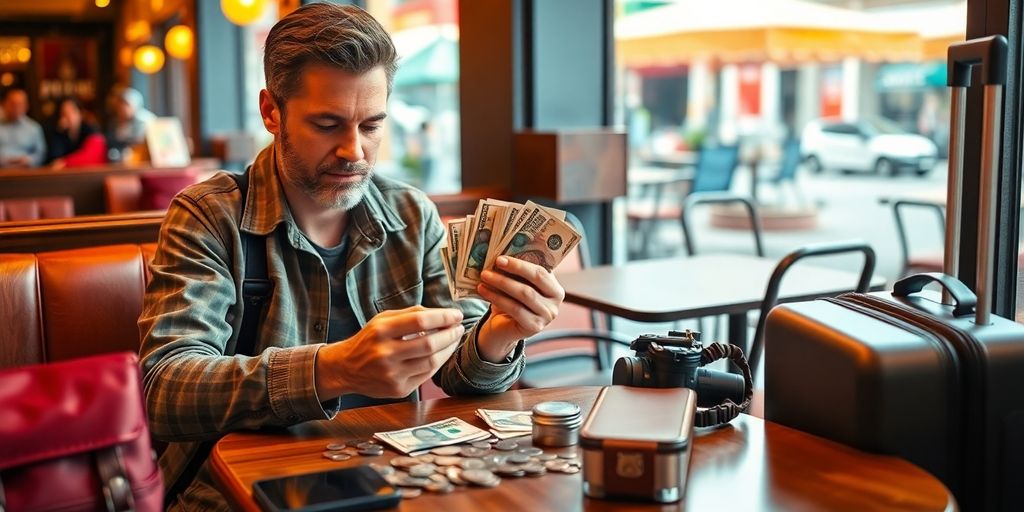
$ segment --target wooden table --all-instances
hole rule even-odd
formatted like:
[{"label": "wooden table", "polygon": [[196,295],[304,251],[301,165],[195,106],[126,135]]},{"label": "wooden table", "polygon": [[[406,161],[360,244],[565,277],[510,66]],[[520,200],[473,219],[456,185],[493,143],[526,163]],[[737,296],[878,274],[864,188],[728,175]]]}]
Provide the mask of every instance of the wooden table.
[{"label": "wooden table", "polygon": [[[667,322],[725,314],[729,316],[729,342],[747,348],[747,312],[760,308],[768,282],[778,262],[773,259],[747,255],[720,254],[653,260],[636,261],[614,266],[598,266],[575,272],[559,273],[558,278],[566,292],[565,300],[617,316],[640,322]],[[806,263],[798,263],[787,272],[780,289],[779,302],[801,301],[823,296],[832,296],[855,289],[860,273],[819,267]],[[884,277],[874,276],[871,283],[873,289],[881,289],[885,284]]]},{"label": "wooden table", "polygon": [[[697,431],[685,499],[673,506],[596,500],[582,496],[582,473],[572,475],[551,473],[541,477],[505,478],[496,489],[459,488],[449,495],[429,495],[401,502],[400,510],[486,511],[663,510],[727,510],[732,511],[799,510],[855,510],[859,511],[956,510],[955,502],[948,490],[931,475],[902,459],[866,453],[743,414],[726,427]],[[585,387],[519,390],[485,397],[435,400],[356,409],[340,413],[335,420],[307,423],[276,434],[234,433],[218,442],[211,455],[213,475],[235,509],[259,511],[250,494],[254,480],[334,469],[373,462],[386,463],[398,453],[387,450],[382,457],[359,457],[343,462],[333,462],[320,457],[328,441],[370,437],[375,431],[392,430],[457,416],[482,428],[486,425],[474,415],[476,407],[528,410],[536,403],[548,400],[566,400],[577,403],[587,415],[600,388]]]}]

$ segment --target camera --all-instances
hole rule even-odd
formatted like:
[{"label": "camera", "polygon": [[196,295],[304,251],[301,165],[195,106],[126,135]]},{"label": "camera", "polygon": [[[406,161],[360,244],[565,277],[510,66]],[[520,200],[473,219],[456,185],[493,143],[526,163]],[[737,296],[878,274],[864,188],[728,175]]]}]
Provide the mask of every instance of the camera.
[{"label": "camera", "polygon": [[697,394],[699,407],[713,407],[728,399],[739,405],[744,400],[745,388],[743,376],[727,372],[713,370],[701,367],[702,345],[699,332],[688,330],[684,332],[670,330],[667,336],[643,334],[630,344],[630,349],[635,351],[635,356],[618,358],[613,370],[613,385],[660,388],[683,387],[694,390]]}]

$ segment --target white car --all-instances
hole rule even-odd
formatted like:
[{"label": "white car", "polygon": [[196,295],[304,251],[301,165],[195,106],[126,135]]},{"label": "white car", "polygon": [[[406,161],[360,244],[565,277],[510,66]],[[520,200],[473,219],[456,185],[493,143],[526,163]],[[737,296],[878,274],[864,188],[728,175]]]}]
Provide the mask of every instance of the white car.
[{"label": "white car", "polygon": [[880,175],[894,175],[903,170],[911,171],[920,176],[928,174],[936,165],[938,149],[932,141],[922,136],[907,132],[891,121],[879,118],[852,122],[830,119],[815,120],[808,123],[803,130],[801,141],[801,151],[806,165],[813,172],[820,172],[825,169],[833,169],[876,173]]}]

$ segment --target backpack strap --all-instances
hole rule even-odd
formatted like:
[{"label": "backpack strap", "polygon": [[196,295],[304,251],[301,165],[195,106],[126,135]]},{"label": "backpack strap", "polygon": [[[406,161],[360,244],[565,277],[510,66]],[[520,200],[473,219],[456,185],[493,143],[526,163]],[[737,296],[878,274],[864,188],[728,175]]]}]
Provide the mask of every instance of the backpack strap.
[{"label": "backpack strap", "polygon": [[[265,304],[272,295],[274,286],[268,277],[265,237],[239,230],[245,260],[242,287],[243,314],[234,354],[253,356],[255,350],[261,314]],[[244,218],[248,189],[250,168],[245,174],[230,174],[238,185],[241,196],[241,218]]]},{"label": "backpack strap", "polygon": [[[242,320],[234,349],[227,347],[225,355],[240,355],[253,356],[258,338],[258,329],[264,306],[272,295],[274,286],[268,277],[265,237],[239,230],[239,234],[241,238],[244,263],[244,277],[242,283]],[[164,506],[169,506],[193,481],[203,463],[207,460],[217,440],[200,441],[189,458],[185,468],[165,493]],[[244,174],[227,173],[235,180],[241,195],[239,226],[245,215],[251,166]]]}]

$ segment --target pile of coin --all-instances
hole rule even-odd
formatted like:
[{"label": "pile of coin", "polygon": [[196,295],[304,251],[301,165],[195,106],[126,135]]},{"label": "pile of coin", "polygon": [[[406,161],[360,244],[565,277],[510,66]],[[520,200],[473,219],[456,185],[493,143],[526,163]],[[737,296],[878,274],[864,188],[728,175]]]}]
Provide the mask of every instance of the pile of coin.
[{"label": "pile of coin", "polygon": [[[531,446],[522,446],[514,439],[500,440],[494,438],[488,441],[480,441],[469,444],[438,447],[425,454],[414,456],[400,456],[392,458],[387,465],[378,463],[368,464],[391,484],[399,488],[402,497],[408,499],[418,497],[425,491],[438,494],[449,493],[460,487],[472,486],[490,488],[498,486],[504,478],[539,477],[550,472],[572,474],[580,472],[581,462],[574,449],[546,452],[540,448]],[[376,443],[361,440],[344,443],[331,443],[323,456],[332,460],[346,460],[357,454],[369,453],[375,449],[364,445]],[[345,456],[340,459],[334,459],[333,456]]]},{"label": "pile of coin", "polygon": [[357,455],[364,456],[382,456],[385,448],[374,440],[357,439],[342,443],[329,443],[322,455],[323,457],[333,461],[339,462],[348,460]]}]

